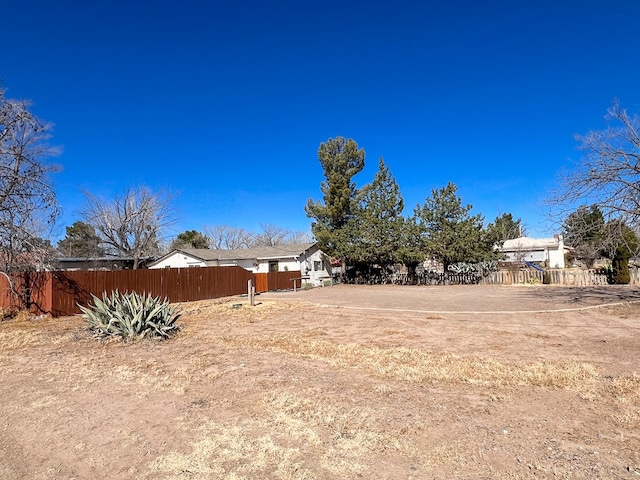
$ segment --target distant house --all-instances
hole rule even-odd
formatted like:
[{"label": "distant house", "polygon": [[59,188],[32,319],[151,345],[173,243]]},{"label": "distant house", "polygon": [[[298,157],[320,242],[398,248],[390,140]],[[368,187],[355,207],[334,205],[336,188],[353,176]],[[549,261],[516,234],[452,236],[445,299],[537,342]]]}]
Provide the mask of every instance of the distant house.
[{"label": "distant house", "polygon": [[555,235],[551,238],[540,238],[522,237],[505,241],[499,251],[505,255],[505,261],[512,262],[528,262],[542,265],[551,268],[565,268],[565,255],[571,248],[564,246],[563,235]]},{"label": "distant house", "polygon": [[300,271],[302,277],[312,284],[317,285],[321,284],[323,280],[330,278],[331,266],[328,258],[315,243],[299,244],[229,250],[199,249],[176,249],[147,266],[152,269],[163,268],[180,268],[214,266],[240,266],[254,273],[266,273],[276,271]]}]

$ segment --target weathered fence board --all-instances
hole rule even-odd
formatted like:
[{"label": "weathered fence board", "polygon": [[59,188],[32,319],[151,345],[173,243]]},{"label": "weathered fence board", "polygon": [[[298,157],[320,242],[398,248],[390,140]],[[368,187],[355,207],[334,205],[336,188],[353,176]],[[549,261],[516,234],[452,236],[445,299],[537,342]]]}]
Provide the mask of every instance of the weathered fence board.
[{"label": "weathered fence board", "polygon": [[[247,293],[248,280],[252,280],[258,293],[273,290],[293,289],[293,279],[300,279],[300,272],[273,272],[266,274],[254,274],[240,267],[204,267],[196,268],[143,270],[51,272],[20,274],[12,277],[13,292],[5,275],[0,275],[0,309],[22,308],[27,302],[32,313],[50,313],[57,316],[79,313],[78,304],[86,305],[92,294],[97,296],[117,290],[121,292],[131,291],[144,292],[176,302],[210,299]],[[480,280],[477,275],[457,274],[437,274],[424,279],[423,284],[475,283],[479,280],[482,284],[514,284],[547,283],[558,285],[586,286],[607,284],[607,277],[592,270],[565,269],[542,272],[535,270],[503,270],[491,273]],[[631,285],[640,285],[639,268],[630,268]]]},{"label": "weathered fence board", "polygon": [[12,310],[25,308],[25,304],[33,314],[48,313],[51,311],[52,288],[52,282],[51,275],[47,272],[26,272],[9,276],[8,278],[5,274],[0,274],[0,309]]},{"label": "weathered fence board", "polygon": [[90,300],[92,294],[101,297],[103,293],[136,291],[168,299],[172,302],[183,302],[216,298],[247,293],[248,280],[252,280],[258,293],[274,290],[293,289],[292,278],[300,278],[300,272],[273,272],[266,274],[255,274],[241,267],[203,267],[198,268],[104,271],[80,271],[32,273],[28,276],[18,275],[13,277],[13,289],[18,295],[13,294],[6,277],[0,274],[0,307],[8,309],[23,308],[25,295],[28,294],[31,311],[35,313],[50,313],[55,316],[69,315],[80,312],[78,305],[86,305]]},{"label": "weathered fence board", "polygon": [[[483,284],[516,284],[545,283],[557,285],[578,286],[607,285],[608,284],[606,275],[598,273],[594,270],[568,269],[551,269],[544,272],[528,269],[526,270],[502,270],[491,273],[483,279]],[[638,268],[630,268],[631,279],[630,284],[635,285],[640,284]]]},{"label": "weathered fence board", "polygon": [[104,292],[108,293],[117,290],[121,292],[134,291],[168,299],[172,302],[182,302],[209,299],[246,293],[248,280],[253,278],[252,273],[240,267],[205,267],[201,268],[135,270],[127,270],[107,272],[99,271],[54,272],[54,277],[52,310],[52,315],[64,315],[80,312],[76,304],[86,304],[92,294],[100,297]]}]

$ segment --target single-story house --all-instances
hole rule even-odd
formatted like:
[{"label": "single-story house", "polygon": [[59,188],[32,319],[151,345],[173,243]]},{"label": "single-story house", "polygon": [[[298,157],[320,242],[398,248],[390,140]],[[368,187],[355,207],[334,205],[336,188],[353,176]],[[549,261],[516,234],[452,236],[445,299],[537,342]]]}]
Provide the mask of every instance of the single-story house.
[{"label": "single-story house", "polygon": [[565,268],[565,255],[571,249],[565,246],[562,235],[555,235],[551,238],[540,238],[522,237],[505,241],[502,246],[498,250],[506,256],[505,261],[512,262],[529,262],[543,265],[549,268]]},{"label": "single-story house", "polygon": [[254,273],[266,273],[276,271],[300,271],[303,278],[315,285],[320,285],[323,281],[331,277],[331,267],[328,257],[321,251],[316,243],[286,245],[229,250],[203,249],[176,249],[148,265],[148,268],[180,268],[214,266],[240,266]]}]

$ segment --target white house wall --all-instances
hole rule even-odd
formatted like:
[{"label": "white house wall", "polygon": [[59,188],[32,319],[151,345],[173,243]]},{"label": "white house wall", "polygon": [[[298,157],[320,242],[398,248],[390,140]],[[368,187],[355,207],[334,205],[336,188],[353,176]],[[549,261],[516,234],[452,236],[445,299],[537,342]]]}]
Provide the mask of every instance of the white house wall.
[{"label": "white house wall", "polygon": [[548,266],[551,268],[565,268],[564,257],[564,250],[549,250],[549,262]]},{"label": "white house wall", "polygon": [[309,276],[309,282],[315,286],[319,286],[323,284],[324,281],[330,279],[331,275],[327,265],[328,260],[319,249],[315,248],[311,252],[309,256],[304,256],[300,258],[301,264],[301,272],[304,274]]},{"label": "white house wall", "polygon": [[564,250],[549,249],[544,251],[540,250],[536,251],[508,252],[506,254],[506,261],[514,261],[541,262],[546,262],[548,268],[565,268],[564,257]]},{"label": "white house wall", "polygon": [[247,259],[213,260],[203,261],[185,254],[184,252],[176,251],[149,268],[180,268],[214,266],[239,266],[254,273],[269,273],[269,263],[276,261],[278,266],[277,270],[281,272],[286,271],[299,271],[301,277],[315,286],[320,286],[326,280],[331,278],[330,266],[328,268],[328,259],[317,247],[313,247],[296,258],[275,258]]},{"label": "white house wall", "polygon": [[169,268],[178,268],[199,267],[206,266],[205,262],[186,255],[181,252],[174,252],[174,253],[165,258],[154,265],[149,267],[150,269]]},{"label": "white house wall", "polygon": [[291,259],[279,259],[273,258],[271,259],[261,259],[259,260],[257,268],[252,266],[255,273],[269,273],[269,266],[270,262],[277,262],[278,267],[277,271],[283,272],[284,271],[301,271],[300,265],[297,260]]},{"label": "white house wall", "polygon": [[540,262],[545,262],[547,259],[546,253],[543,251],[532,251],[526,252],[509,252],[506,254],[507,258],[507,261],[517,261]]},{"label": "white house wall", "polygon": [[254,264],[255,260],[250,259],[246,259],[230,260],[223,259],[207,262],[211,266],[225,266],[223,267],[232,266],[238,266],[255,273]]}]

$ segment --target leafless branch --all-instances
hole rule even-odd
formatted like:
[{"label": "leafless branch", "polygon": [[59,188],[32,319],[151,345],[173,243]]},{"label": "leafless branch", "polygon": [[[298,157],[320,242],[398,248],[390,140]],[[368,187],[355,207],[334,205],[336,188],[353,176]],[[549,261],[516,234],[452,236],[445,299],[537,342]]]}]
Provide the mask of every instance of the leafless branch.
[{"label": "leafless branch", "polygon": [[115,197],[111,200],[105,200],[94,195],[89,192],[85,192],[86,204],[81,214],[85,222],[93,227],[108,252],[115,255],[130,256],[134,261],[134,268],[138,268],[141,260],[145,258],[154,256],[159,253],[159,243],[167,228],[175,222],[175,218],[172,203],[174,195],[167,191],[154,192],[145,186],[127,189],[123,194]]},{"label": "leafless branch", "polygon": [[598,205],[606,219],[619,219],[632,226],[638,225],[640,221],[640,119],[620,107],[619,103],[616,99],[609,109],[606,118],[610,125],[604,130],[590,132],[583,136],[576,137],[580,144],[580,149],[583,153],[579,164],[573,169],[564,173],[561,178],[561,186],[552,199],[552,203],[557,206],[578,205]]},{"label": "leafless branch", "polygon": [[58,149],[51,147],[48,143],[52,126],[42,121],[29,111],[30,103],[26,101],[6,99],[4,90],[0,89],[0,267],[6,273],[42,268],[47,256],[34,246],[34,240],[43,235],[47,228],[52,226],[59,214],[60,210],[50,178],[51,173],[57,171],[59,167],[47,163],[48,158],[59,153]]}]

